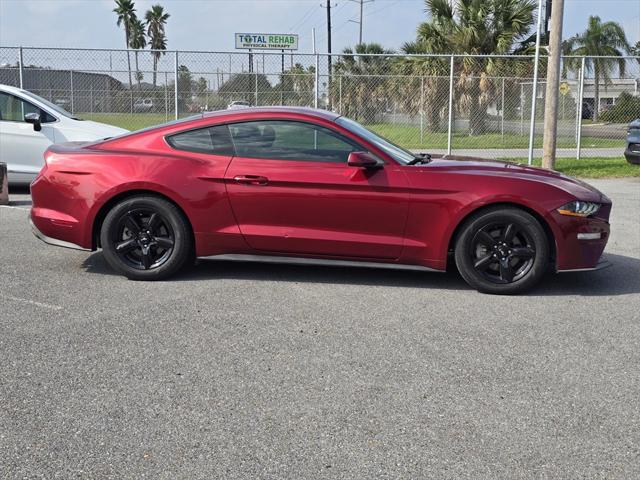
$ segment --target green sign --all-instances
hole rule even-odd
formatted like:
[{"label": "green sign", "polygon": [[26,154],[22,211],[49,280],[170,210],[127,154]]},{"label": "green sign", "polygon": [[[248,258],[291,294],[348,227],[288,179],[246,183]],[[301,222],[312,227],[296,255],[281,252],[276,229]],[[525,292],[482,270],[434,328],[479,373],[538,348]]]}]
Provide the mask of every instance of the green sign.
[{"label": "green sign", "polygon": [[265,50],[269,49],[274,50],[298,50],[298,35],[294,34],[278,34],[256,33],[235,33],[235,49],[246,49]]}]

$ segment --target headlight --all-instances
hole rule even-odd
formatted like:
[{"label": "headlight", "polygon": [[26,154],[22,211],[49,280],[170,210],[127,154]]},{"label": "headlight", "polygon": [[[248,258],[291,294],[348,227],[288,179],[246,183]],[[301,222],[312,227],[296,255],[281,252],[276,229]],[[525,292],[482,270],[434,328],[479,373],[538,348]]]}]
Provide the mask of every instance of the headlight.
[{"label": "headlight", "polygon": [[558,213],[564,215],[582,217],[587,217],[596,213],[599,209],[600,205],[596,203],[581,201],[573,201],[557,209]]}]

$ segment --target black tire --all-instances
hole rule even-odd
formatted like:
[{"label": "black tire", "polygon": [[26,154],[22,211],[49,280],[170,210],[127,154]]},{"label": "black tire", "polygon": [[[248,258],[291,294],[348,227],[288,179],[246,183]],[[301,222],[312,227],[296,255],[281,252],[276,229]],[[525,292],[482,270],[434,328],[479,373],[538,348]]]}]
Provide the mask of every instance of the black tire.
[{"label": "black tire", "polygon": [[100,239],[105,259],[112,268],[133,280],[162,280],[175,274],[190,263],[194,257],[193,237],[190,225],[182,213],[174,204],[160,197],[145,195],[127,198],[113,207],[106,216],[101,229]]},{"label": "black tire", "polygon": [[483,210],[467,219],[462,226],[455,245],[455,259],[459,272],[468,284],[480,292],[494,294],[515,294],[524,292],[538,283],[547,270],[549,259],[549,247],[547,237],[543,228],[535,217],[525,211],[512,207],[496,207]]}]

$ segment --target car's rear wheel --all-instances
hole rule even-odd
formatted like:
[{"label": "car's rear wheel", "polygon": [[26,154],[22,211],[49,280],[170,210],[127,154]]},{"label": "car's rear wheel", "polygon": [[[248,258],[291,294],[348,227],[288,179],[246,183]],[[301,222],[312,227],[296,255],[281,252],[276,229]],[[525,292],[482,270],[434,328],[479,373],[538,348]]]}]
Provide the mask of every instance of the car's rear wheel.
[{"label": "car's rear wheel", "polygon": [[193,242],[190,226],[181,211],[169,201],[155,196],[136,196],[124,200],[113,207],[106,216],[101,229],[101,244],[106,261],[115,270],[134,280],[161,280],[173,275],[189,263],[193,255]]},{"label": "car's rear wheel", "polygon": [[497,207],[482,211],[474,215],[463,224],[455,246],[455,258],[458,269],[467,283],[481,292],[496,294],[514,294],[523,292],[538,283],[547,270],[549,259],[549,245],[544,229],[535,217],[520,209],[508,207]]}]

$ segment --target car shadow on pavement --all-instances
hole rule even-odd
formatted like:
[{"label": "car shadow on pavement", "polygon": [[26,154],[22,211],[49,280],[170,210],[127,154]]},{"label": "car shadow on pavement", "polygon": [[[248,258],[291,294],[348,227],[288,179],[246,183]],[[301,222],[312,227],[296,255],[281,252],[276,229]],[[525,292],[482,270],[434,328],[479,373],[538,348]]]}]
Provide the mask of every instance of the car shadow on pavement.
[{"label": "car shadow on pavement", "polygon": [[558,295],[603,296],[610,296],[640,293],[640,259],[638,258],[621,255],[605,253],[604,258],[611,263],[611,266],[602,270],[571,273],[549,274],[541,281],[540,285],[530,292],[531,295],[549,296]]},{"label": "car shadow on pavement", "polygon": [[[199,260],[195,266],[167,281],[196,281],[218,279],[230,279],[241,280],[346,284],[414,288],[432,288],[456,290],[472,290],[461,277],[454,267],[445,273],[408,271],[368,268],[291,265],[251,262],[242,262],[215,260]],[[599,271],[556,274],[550,273],[544,277],[539,285],[527,294],[531,296],[579,295],[586,296],[608,296],[640,293],[640,259],[621,255],[607,254],[606,259],[613,264],[610,268]],[[107,275],[116,275],[105,262],[101,252],[94,252],[83,263],[86,272]]]},{"label": "car shadow on pavement", "polygon": [[[361,285],[418,288],[427,288],[431,287],[457,290],[469,288],[455,269],[444,273],[394,270],[373,268],[337,267],[313,265],[299,265],[221,260],[199,259],[196,265],[167,281],[197,281],[221,279],[264,281],[349,284]],[[82,263],[87,272],[112,275],[116,275],[105,262],[101,252],[95,252]]]}]

